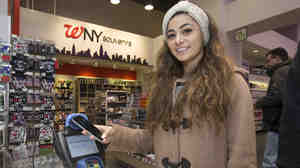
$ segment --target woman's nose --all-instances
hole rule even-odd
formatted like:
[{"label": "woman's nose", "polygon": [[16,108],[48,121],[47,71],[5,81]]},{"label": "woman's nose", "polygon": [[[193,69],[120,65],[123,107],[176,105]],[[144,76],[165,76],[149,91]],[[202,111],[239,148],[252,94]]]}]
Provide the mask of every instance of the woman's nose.
[{"label": "woman's nose", "polygon": [[176,43],[177,45],[182,43],[183,41],[183,37],[182,36],[178,34],[176,37]]}]

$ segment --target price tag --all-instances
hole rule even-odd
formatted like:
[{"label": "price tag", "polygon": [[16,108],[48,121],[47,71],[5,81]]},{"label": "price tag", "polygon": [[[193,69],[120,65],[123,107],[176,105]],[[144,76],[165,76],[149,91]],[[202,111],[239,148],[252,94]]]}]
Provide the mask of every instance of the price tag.
[{"label": "price tag", "polygon": [[33,76],[33,72],[26,72],[25,75]]},{"label": "price tag", "polygon": [[51,110],[55,110],[55,106],[53,105],[51,108]]},{"label": "price tag", "polygon": [[3,61],[8,62],[10,61],[10,56],[8,55],[3,55],[2,58]]},{"label": "price tag", "polygon": [[9,76],[2,76],[1,79],[2,82],[9,82],[10,78]]},{"label": "price tag", "polygon": [[26,111],[33,111],[33,108],[31,107],[27,107],[29,106],[25,107],[27,106],[23,107],[23,110]]}]

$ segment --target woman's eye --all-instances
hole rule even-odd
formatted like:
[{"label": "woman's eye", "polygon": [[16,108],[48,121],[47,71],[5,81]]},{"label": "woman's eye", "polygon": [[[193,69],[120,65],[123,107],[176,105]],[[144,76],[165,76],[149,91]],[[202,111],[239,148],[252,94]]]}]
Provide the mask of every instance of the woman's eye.
[{"label": "woman's eye", "polygon": [[192,29],[184,29],[183,32],[183,34],[188,34],[193,31],[192,30]]},{"label": "woman's eye", "polygon": [[168,34],[167,37],[167,39],[174,39],[176,35],[172,33],[173,34]]}]

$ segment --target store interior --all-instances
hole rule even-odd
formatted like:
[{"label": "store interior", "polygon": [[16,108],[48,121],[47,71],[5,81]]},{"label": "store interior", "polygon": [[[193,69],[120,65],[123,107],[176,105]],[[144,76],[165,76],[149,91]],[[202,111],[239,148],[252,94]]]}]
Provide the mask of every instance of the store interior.
[{"label": "store interior", "polygon": [[[55,154],[53,132],[64,130],[67,116],[73,113],[80,113],[85,114],[93,124],[107,124],[114,123],[137,129],[144,129],[146,117],[146,109],[152,77],[155,72],[156,55],[163,42],[161,34],[161,24],[164,14],[178,0],[122,0],[118,2],[103,0],[76,1],[72,0],[8,0],[7,7],[9,31],[0,30],[0,53],[2,57],[1,66],[2,72],[0,90],[1,101],[0,114],[0,144],[1,150],[7,150],[11,153],[1,154],[0,166],[7,168],[13,159],[16,168],[24,163],[27,167],[38,167],[46,163],[49,159],[59,167],[59,160]],[[281,1],[263,15],[263,7],[257,8],[257,14],[249,16],[248,11],[257,4],[246,4],[237,0],[203,0],[203,5],[217,19],[225,45],[228,49],[227,53],[239,67],[243,68],[248,77],[250,90],[254,101],[266,94],[269,79],[263,66],[265,62],[265,54],[272,49],[281,46],[287,50],[291,59],[295,56],[297,42],[300,38],[300,28],[297,21],[300,16],[300,4],[282,6]],[[139,168],[146,167],[155,167],[150,156],[128,153],[115,153],[104,156],[108,160],[115,160],[106,162],[108,168],[119,167]],[[265,142],[265,132],[262,128],[262,109],[255,109],[254,113],[257,133],[257,151],[258,167],[261,166]],[[243,10],[247,11],[238,19],[228,19],[238,12]],[[146,5],[153,5],[154,9],[150,10],[146,10]],[[5,42],[5,36],[9,36],[10,42]],[[24,148],[29,148],[30,152],[26,154]],[[223,17],[227,17],[228,24],[226,25]],[[19,57],[18,53],[22,53],[23,57]],[[17,35],[10,36],[16,31]],[[245,10],[247,5],[251,8]],[[5,18],[0,18],[3,22]]]}]

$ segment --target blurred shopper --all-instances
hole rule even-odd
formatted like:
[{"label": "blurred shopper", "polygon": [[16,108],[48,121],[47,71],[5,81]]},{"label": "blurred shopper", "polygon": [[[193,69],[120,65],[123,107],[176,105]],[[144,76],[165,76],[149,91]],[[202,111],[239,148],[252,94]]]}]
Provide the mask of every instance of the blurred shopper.
[{"label": "blurred shopper", "polygon": [[280,119],[282,111],[283,101],[284,84],[287,77],[289,66],[289,62],[288,55],[287,51],[283,48],[279,47],[271,50],[266,55],[266,62],[265,66],[267,69],[267,73],[270,77],[270,80],[266,96],[256,102],[256,108],[261,108],[263,111],[263,115],[264,129],[267,130],[267,137],[265,149],[264,154],[263,164],[263,168],[277,168],[276,164],[278,153],[278,143],[279,135]]},{"label": "blurred shopper", "polygon": [[256,168],[256,139],[253,110],[253,103],[247,84],[241,75],[234,72],[233,66],[225,59],[223,46],[219,39],[217,27],[212,18],[195,3],[187,1],[180,1],[164,15],[162,31],[165,38],[165,42],[158,59],[157,70],[148,108],[147,115],[147,129],[143,130],[126,128],[118,125],[106,126],[97,126],[103,134],[104,143],[110,143],[109,148],[112,150],[127,151],[140,153],[155,152],[157,167],[162,168]]},{"label": "blurred shopper", "polygon": [[279,168],[300,168],[300,43],[299,41],[297,52],[293,62],[288,73],[284,97],[284,104],[282,118],[280,127],[279,146],[278,164]]}]

